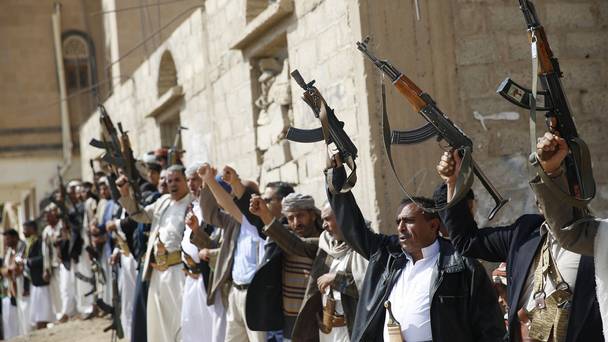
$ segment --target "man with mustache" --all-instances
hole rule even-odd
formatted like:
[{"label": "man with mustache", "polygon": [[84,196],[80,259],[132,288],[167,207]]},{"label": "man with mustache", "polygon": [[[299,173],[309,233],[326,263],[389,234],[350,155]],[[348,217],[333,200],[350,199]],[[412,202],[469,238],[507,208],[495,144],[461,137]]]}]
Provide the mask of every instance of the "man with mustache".
[{"label": "man with mustache", "polygon": [[[352,341],[440,341],[503,341],[505,330],[495,293],[484,269],[476,259],[461,256],[448,241],[438,236],[440,221],[437,214],[423,210],[417,203],[434,207],[432,200],[423,198],[405,199],[399,206],[396,217],[396,235],[384,235],[370,231],[351,191],[335,194],[327,190],[328,199],[335,213],[338,225],[343,228],[344,239],[357,252],[369,261],[357,308],[357,314],[351,337]],[[335,189],[340,189],[347,175],[339,159],[336,155],[334,159],[333,182]],[[392,315],[383,305],[392,303]]]},{"label": "man with mustache", "polygon": [[185,219],[186,211],[193,198],[190,194],[187,184],[183,165],[172,165],[167,170],[167,182],[169,194],[161,196],[155,203],[142,208],[136,203],[131,195],[128,180],[123,174],[116,182],[121,194],[120,202],[127,211],[132,219],[142,223],[151,223],[150,235],[143,265],[143,280],[150,281],[147,304],[147,341],[152,342],[174,341],[180,336],[182,297],[185,278],[181,265],[181,243],[185,228]]},{"label": "man with mustache", "polygon": [[296,341],[348,342],[353,327],[359,293],[367,265],[367,261],[349,247],[344,241],[342,230],[338,225],[333,211],[328,203],[322,208],[321,215],[324,230],[318,239],[302,238],[292,233],[275,218],[269,206],[259,197],[254,197],[251,201],[250,211],[259,216],[266,225],[264,231],[267,236],[275,241],[287,255],[295,254],[306,258],[315,255],[302,304],[295,322],[291,338]]},{"label": "man with mustache", "polygon": [[[272,240],[268,241],[263,263],[259,268],[251,284],[251,294],[247,298],[247,302],[251,310],[247,310],[247,321],[249,325],[257,330],[270,330],[283,329],[284,340],[289,341],[292,337],[293,329],[305,295],[310,272],[317,251],[318,237],[322,229],[319,209],[315,208],[314,199],[310,196],[292,192],[281,200],[283,214],[287,220],[287,228],[283,226],[266,206],[262,207],[263,200],[259,197],[254,197],[249,210],[256,215],[262,215],[262,220],[266,226],[264,232],[273,227],[273,231],[289,229],[299,237],[305,239],[305,243],[292,244],[290,245],[272,242],[276,236],[268,235]],[[274,320],[282,320],[282,326],[269,325],[267,317],[260,317],[255,308],[261,307],[266,298],[273,296],[267,289],[276,289],[281,284],[282,308],[275,311],[268,311],[265,316],[270,316]],[[281,273],[276,272],[280,269],[272,266],[279,262],[281,263]],[[265,207],[265,211],[259,211]]]},{"label": "man with mustache", "polygon": [[182,260],[185,266],[184,270],[187,276],[184,288],[184,302],[181,315],[182,325],[182,342],[201,341],[201,331],[208,332],[206,341],[215,342],[223,341],[225,336],[226,316],[224,306],[220,296],[216,296],[212,305],[207,306],[207,296],[211,274],[209,262],[200,258],[199,249],[191,240],[196,240],[192,233],[197,230],[198,236],[205,234],[200,246],[206,248],[216,247],[221,234],[221,230],[205,223],[203,219],[199,199],[203,181],[196,171],[204,164],[199,162],[187,167],[186,174],[188,187],[194,199],[186,216],[186,230],[181,243],[182,249]]}]

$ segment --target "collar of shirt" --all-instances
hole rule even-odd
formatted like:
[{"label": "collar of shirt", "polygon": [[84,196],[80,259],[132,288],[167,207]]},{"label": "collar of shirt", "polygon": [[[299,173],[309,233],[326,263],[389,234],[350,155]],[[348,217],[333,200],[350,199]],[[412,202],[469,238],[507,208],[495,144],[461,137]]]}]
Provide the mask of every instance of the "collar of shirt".
[{"label": "collar of shirt", "polygon": [[[429,258],[432,258],[439,254],[440,250],[440,246],[439,241],[437,238],[432,244],[428,246],[421,249],[423,257],[421,260],[425,260]],[[408,261],[413,263],[413,259],[410,254],[404,251],[403,254],[407,257]]]}]

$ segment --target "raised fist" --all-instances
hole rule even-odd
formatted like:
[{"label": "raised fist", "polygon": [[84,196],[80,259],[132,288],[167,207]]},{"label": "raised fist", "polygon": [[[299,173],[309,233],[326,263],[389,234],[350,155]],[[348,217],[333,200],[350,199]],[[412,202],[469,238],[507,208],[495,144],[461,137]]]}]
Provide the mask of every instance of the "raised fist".
[{"label": "raised fist", "polygon": [[562,138],[552,133],[546,132],[542,137],[538,138],[537,147],[537,155],[542,168],[548,174],[556,172],[560,167],[568,152],[568,147],[566,141]]}]

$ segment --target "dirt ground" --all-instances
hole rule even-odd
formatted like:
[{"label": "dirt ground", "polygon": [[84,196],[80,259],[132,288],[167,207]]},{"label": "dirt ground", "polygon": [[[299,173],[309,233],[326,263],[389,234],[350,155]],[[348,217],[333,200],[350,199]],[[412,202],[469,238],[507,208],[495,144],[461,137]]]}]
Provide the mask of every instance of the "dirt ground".
[{"label": "dirt ground", "polygon": [[[111,342],[111,331],[105,332],[101,331],[111,323],[107,318],[96,318],[96,319],[84,321],[82,320],[73,320],[63,324],[56,325],[50,328],[33,332],[26,336],[23,336],[10,340],[10,342]],[[122,338],[121,342],[127,340]]]}]

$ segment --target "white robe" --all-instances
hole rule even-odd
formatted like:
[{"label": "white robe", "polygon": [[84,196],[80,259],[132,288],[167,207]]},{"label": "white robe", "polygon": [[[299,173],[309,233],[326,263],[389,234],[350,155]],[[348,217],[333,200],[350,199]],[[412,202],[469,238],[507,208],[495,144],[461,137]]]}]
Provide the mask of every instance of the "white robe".
[{"label": "white robe", "polygon": [[[83,218],[83,223],[80,234],[83,239],[83,245],[82,252],[79,257],[79,261],[75,268],[75,276],[77,272],[90,279],[93,275],[91,260],[86,249],[91,243],[89,236],[89,224],[94,221],[97,205],[96,199],[88,198],[84,203],[85,211]],[[78,313],[86,315],[93,311],[94,295],[84,296],[92,290],[94,285],[82,280],[76,278],[75,282],[76,294],[76,305]]]},{"label": "white robe", "polygon": [[[5,338],[7,341],[11,337],[20,336],[28,333],[31,329],[29,318],[29,297],[23,296],[24,292],[24,280],[23,275],[17,277],[15,281],[16,285],[16,306],[11,305],[9,296],[3,298],[2,306],[3,323]],[[14,260],[16,254],[17,255],[22,258],[25,245],[21,241],[16,251],[9,247],[4,260]]]},{"label": "white robe", "polygon": [[52,305],[50,287],[49,285],[45,286],[33,286],[33,284],[30,288],[30,311],[29,320],[32,325],[34,325],[39,322],[52,322],[55,320],[55,316]]},{"label": "white robe", "polygon": [[67,269],[62,263],[59,267],[60,295],[61,297],[61,309],[60,314],[61,316],[65,315],[69,317],[73,316],[76,312],[75,280],[73,268]]},{"label": "white robe", "polygon": [[[221,296],[216,296],[215,304],[211,306],[207,306],[207,293],[202,275],[197,279],[187,277],[184,287],[183,304],[181,316],[182,324],[182,342],[206,341],[213,342],[220,342],[224,340],[225,335],[226,317],[224,308],[221,300]],[[190,242],[191,229],[187,226],[181,244],[183,253],[187,253],[197,264],[201,261],[198,255],[198,248]],[[193,201],[193,212],[202,223],[202,214],[197,200]]]},{"label": "white robe", "polygon": [[139,222],[152,224],[151,231],[145,258],[143,271],[145,276],[150,271],[150,282],[147,303],[147,336],[148,342],[164,342],[181,341],[181,318],[183,289],[185,278],[181,264],[172,266],[164,271],[151,270],[149,261],[152,254],[156,254],[157,242],[161,241],[167,252],[171,253],[180,250],[185,227],[185,216],[187,207],[192,201],[192,196],[188,194],[176,202],[168,195],[161,196],[154,204],[147,206],[141,210],[137,210],[137,204],[130,198],[123,197],[120,201],[124,208],[131,214],[131,218]]},{"label": "white robe", "polygon": [[48,272],[51,277],[49,287],[53,311],[56,316],[60,314],[62,307],[61,303],[59,267],[60,261],[57,254],[57,250],[54,246],[55,241],[59,238],[60,232],[62,225],[59,221],[55,226],[47,225],[42,232],[42,238],[43,242],[42,246],[43,262],[43,266],[44,272]]},{"label": "white robe", "polygon": [[132,322],[133,310],[135,291],[137,271],[137,264],[132,255],[126,256],[121,254],[121,264],[119,280],[119,285],[121,300],[121,317],[120,317],[126,340],[130,340]]},{"label": "white robe", "polygon": [[597,297],[603,325],[604,337],[608,336],[608,248],[605,247],[608,246],[608,221],[602,221],[596,233],[594,249],[595,257],[595,266],[596,288]]}]

